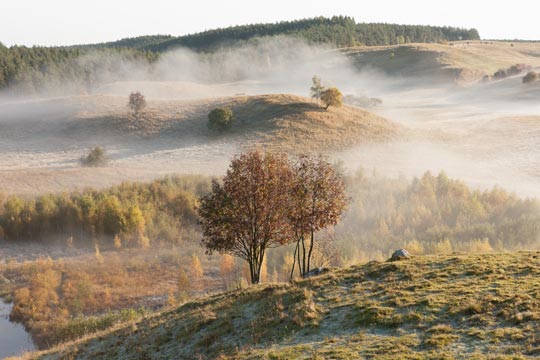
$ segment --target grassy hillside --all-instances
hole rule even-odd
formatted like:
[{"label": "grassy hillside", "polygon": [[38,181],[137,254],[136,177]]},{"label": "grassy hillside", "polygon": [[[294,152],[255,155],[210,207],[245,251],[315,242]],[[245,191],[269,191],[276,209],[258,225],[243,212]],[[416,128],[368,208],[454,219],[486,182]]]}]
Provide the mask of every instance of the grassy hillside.
[{"label": "grassy hillside", "polygon": [[[310,99],[293,95],[236,96],[184,101],[174,100],[149,100],[148,108],[143,119],[136,120],[129,116],[126,108],[127,98],[110,96],[86,96],[29,104],[27,110],[35,106],[39,109],[55,105],[52,114],[41,115],[48,118],[46,125],[38,137],[70,134],[68,138],[83,142],[93,139],[108,146],[107,138],[111,138],[111,144],[129,140],[134,135],[144,135],[156,140],[174,138],[188,141],[201,140],[210,142],[227,140],[245,148],[262,146],[300,151],[338,150],[360,143],[382,141],[396,135],[400,127],[387,120],[362,109],[349,106],[325,109]],[[230,107],[234,112],[236,120],[231,129],[220,136],[210,132],[207,127],[208,115],[211,110],[218,107]],[[28,130],[28,121],[25,114],[15,114],[7,128],[24,138],[34,136],[33,132]],[[15,120],[23,117],[27,124]],[[58,108],[65,109],[61,113]]]},{"label": "grassy hillside", "polygon": [[445,44],[422,44],[400,45],[381,47],[369,47],[351,48],[345,52],[352,56],[359,68],[376,68],[389,75],[409,77],[422,77],[437,76],[444,80],[454,80],[466,82],[480,79],[485,75],[493,75],[498,69],[506,69],[515,64],[523,63],[535,67],[540,66],[540,44],[531,42],[519,42],[513,43],[492,41],[488,42],[480,41],[459,41]]},{"label": "grassy hillside", "polygon": [[333,151],[345,149],[353,145],[387,140],[397,135],[400,129],[397,125],[383,118],[362,109],[345,105],[339,108],[331,107],[327,110],[309,99],[302,97],[290,95],[266,95],[232,99],[226,101],[223,105],[231,107],[238,119],[237,125],[233,129],[231,135],[242,136],[250,141],[246,142],[242,140],[248,147],[262,145],[266,148],[278,149],[301,152]]},{"label": "grassy hillside", "polygon": [[540,314],[540,303],[537,279],[540,272],[540,253],[521,252],[504,254],[428,256],[391,263],[372,262],[344,269],[337,269],[319,277],[287,284],[268,284],[216,295],[148,316],[141,321],[121,325],[92,337],[27,357],[47,359],[138,358],[272,359],[321,358],[346,359],[363,357],[374,358],[440,359],[465,358],[485,359],[489,358],[506,359],[533,357],[540,354],[539,330],[537,324]]}]

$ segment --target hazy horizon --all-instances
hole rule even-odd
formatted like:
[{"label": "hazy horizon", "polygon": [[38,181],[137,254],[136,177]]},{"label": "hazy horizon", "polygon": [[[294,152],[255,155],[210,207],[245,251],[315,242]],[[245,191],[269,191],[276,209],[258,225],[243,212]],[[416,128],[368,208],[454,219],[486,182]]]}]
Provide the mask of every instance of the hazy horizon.
[{"label": "hazy horizon", "polygon": [[425,0],[414,0],[406,3],[384,0],[368,4],[356,4],[349,1],[334,1],[330,3],[318,0],[308,2],[294,2],[279,0],[268,3],[251,2],[246,0],[233,0],[226,3],[202,0],[186,6],[178,2],[157,0],[150,4],[137,0],[119,0],[113,3],[102,0],[97,0],[81,9],[80,3],[66,0],[56,0],[49,2],[33,0],[3,3],[4,13],[14,15],[5,17],[0,24],[0,42],[6,45],[47,46],[56,46],[97,43],[119,40],[123,38],[157,34],[179,36],[216,28],[257,23],[270,23],[322,16],[328,17],[339,15],[354,17],[357,22],[394,23],[412,25],[450,26],[468,28],[476,28],[483,39],[507,39],[540,40],[540,28],[536,27],[535,10],[540,10],[540,5],[529,0],[520,3],[519,9],[530,10],[513,17],[506,7],[494,6],[487,9],[481,4],[463,0],[455,0],[452,7],[443,7],[439,4]]}]

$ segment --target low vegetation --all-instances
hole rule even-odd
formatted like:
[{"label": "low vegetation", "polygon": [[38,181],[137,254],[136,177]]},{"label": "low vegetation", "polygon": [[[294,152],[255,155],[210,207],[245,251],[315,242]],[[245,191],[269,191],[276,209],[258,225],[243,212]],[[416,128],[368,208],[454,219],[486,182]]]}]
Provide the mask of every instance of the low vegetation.
[{"label": "low vegetation", "polygon": [[233,112],[228,108],[214,108],[208,115],[208,121],[207,126],[209,130],[220,133],[232,127],[234,120],[235,120]]},{"label": "low vegetation", "polygon": [[522,81],[524,84],[528,84],[536,82],[540,79],[540,74],[534,71],[530,71],[523,77]]},{"label": "low vegetation", "polygon": [[[216,266],[217,258],[208,260],[203,258],[203,266],[198,257],[203,255],[199,246],[192,242],[185,242],[181,248],[173,248],[145,251],[124,249],[120,251],[101,251],[97,245],[94,253],[89,252],[75,257],[68,251],[65,259],[42,258],[35,261],[21,262],[10,260],[0,266],[0,273],[10,280],[0,285],[2,293],[12,294],[13,308],[10,316],[10,320],[22,323],[32,336],[35,343],[41,348],[45,348],[115,326],[118,322],[134,321],[145,315],[150,309],[181,303],[198,293],[210,288],[214,291],[224,288],[218,279],[204,279],[203,267]],[[229,273],[237,280],[234,268]]]},{"label": "low vegetation", "polygon": [[394,263],[374,262],[336,270],[315,278],[286,284],[267,284],[208,297],[168,310],[149,315],[140,321],[119,326],[98,336],[67,344],[47,352],[35,354],[28,357],[45,359],[77,357],[83,359],[98,358],[197,358],[246,359],[330,358],[335,359],[372,358],[439,359],[443,358],[508,359],[535,357],[539,354],[538,310],[540,305],[536,279],[540,273],[540,255],[534,251],[486,255],[468,255],[422,256]]},{"label": "low vegetation", "polygon": [[104,148],[97,146],[89,151],[89,152],[86,156],[81,158],[81,164],[84,166],[94,167],[98,166],[102,166],[106,164],[108,160],[106,156],[106,152]]},{"label": "low vegetation", "polygon": [[350,95],[351,94],[344,96],[343,101],[344,104],[360,107],[367,108],[375,107],[380,105],[383,103],[382,99],[378,98],[372,98],[365,96],[360,96]]},{"label": "low vegetation", "polygon": [[494,73],[492,78],[494,79],[492,80],[501,80],[506,78],[512,76],[518,75],[525,71],[530,70],[531,66],[524,64],[515,64],[517,65],[513,65],[507,69],[501,69]]},{"label": "low vegetation", "polygon": [[132,115],[136,118],[140,118],[142,116],[143,112],[147,106],[147,104],[145,96],[139,92],[132,92],[129,97],[128,106],[130,110]]}]

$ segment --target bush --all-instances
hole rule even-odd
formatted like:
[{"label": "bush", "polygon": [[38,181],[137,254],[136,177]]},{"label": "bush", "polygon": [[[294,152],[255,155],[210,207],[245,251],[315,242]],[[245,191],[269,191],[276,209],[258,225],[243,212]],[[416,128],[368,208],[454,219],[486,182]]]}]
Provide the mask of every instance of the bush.
[{"label": "bush", "polygon": [[499,69],[493,76],[493,79],[496,80],[500,80],[505,78],[508,77],[507,71],[503,69]]},{"label": "bush", "polygon": [[529,72],[523,77],[522,82],[525,84],[531,83],[539,80],[540,76],[540,74],[536,72],[532,71],[530,72]]},{"label": "bush", "polygon": [[130,95],[129,99],[128,106],[136,117],[140,116],[145,108],[146,108],[147,104],[145,97],[139,92],[132,92]]},{"label": "bush", "polygon": [[99,166],[103,165],[107,163],[107,158],[105,154],[105,150],[101,147],[98,146],[91,150],[87,156],[81,158],[81,161],[82,165],[87,166]]},{"label": "bush", "polygon": [[208,128],[212,131],[222,132],[227,129],[231,128],[234,121],[234,115],[231,109],[225,108],[216,108],[211,111],[208,116]]},{"label": "bush", "polygon": [[334,87],[326,90],[322,93],[321,98],[322,102],[326,105],[326,109],[327,109],[331,106],[340,107],[342,104],[343,100],[343,96],[339,89],[338,89]]}]

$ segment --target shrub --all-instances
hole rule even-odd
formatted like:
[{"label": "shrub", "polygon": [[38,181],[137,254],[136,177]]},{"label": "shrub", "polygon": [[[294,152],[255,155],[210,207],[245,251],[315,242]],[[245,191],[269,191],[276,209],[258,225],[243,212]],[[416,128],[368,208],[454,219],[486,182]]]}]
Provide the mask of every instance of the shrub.
[{"label": "shrub", "polygon": [[496,80],[500,80],[506,78],[508,75],[506,70],[502,69],[500,69],[493,75],[493,79]]},{"label": "shrub", "polygon": [[221,132],[231,127],[234,121],[234,115],[231,109],[225,108],[216,108],[211,111],[208,116],[208,128],[213,131]]},{"label": "shrub", "polygon": [[145,108],[146,108],[147,104],[145,97],[139,92],[132,92],[130,95],[129,99],[128,106],[136,117],[140,116]]},{"label": "shrub", "polygon": [[107,158],[105,154],[105,150],[101,147],[97,146],[89,152],[87,156],[81,158],[81,161],[82,165],[87,166],[100,166],[106,164],[107,160]]},{"label": "shrub", "polygon": [[536,72],[532,71],[530,71],[523,77],[522,82],[525,84],[531,83],[539,80],[540,76],[540,74]]},{"label": "shrub", "polygon": [[343,96],[339,89],[333,87],[326,90],[322,93],[321,98],[322,102],[326,105],[326,109],[327,109],[331,106],[339,107],[342,105],[343,101]]}]

